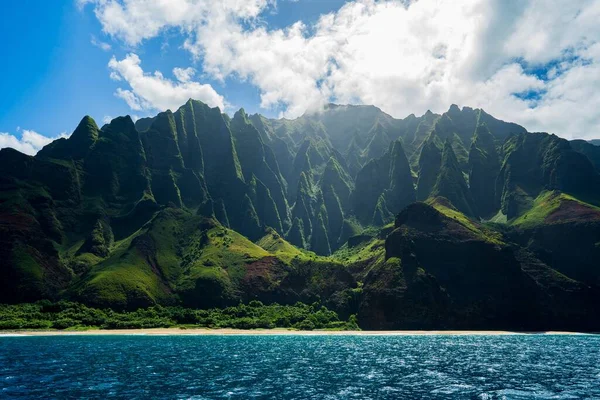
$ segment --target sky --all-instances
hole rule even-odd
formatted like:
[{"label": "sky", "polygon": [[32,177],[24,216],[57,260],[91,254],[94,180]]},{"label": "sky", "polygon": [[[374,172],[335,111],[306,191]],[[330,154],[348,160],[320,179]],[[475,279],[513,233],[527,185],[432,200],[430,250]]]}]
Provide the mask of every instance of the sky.
[{"label": "sky", "polygon": [[189,98],[197,99],[231,114],[240,108],[272,117],[295,118],[329,103],[374,104],[397,119],[431,110],[442,114],[451,104],[483,108],[496,117],[521,124],[529,130],[551,132],[565,138],[600,138],[600,0],[353,0],[65,0],[59,1],[21,0],[3,8],[0,18],[3,60],[0,65],[0,147],[13,147],[31,155],[55,138],[69,136],[84,115],[91,115],[100,126],[116,116],[129,114],[135,119],[170,109],[175,110]]}]

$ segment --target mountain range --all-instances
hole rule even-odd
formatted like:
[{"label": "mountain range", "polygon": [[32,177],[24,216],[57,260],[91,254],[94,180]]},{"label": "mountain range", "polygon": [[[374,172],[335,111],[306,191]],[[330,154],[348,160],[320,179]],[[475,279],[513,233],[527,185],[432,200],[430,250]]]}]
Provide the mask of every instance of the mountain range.
[{"label": "mountain range", "polygon": [[100,307],[129,310],[156,304],[202,308],[223,307],[257,299],[265,303],[321,302],[344,317],[355,313],[363,329],[435,329],[600,330],[600,146],[581,140],[568,141],[551,134],[530,132],[517,124],[501,121],[482,110],[452,105],[447,112],[395,119],[374,106],[328,105],[321,110],[295,119],[272,119],[240,110],[232,117],[199,101],[190,100],[178,109],[134,121],[129,116],[117,118],[100,128],[91,117],[84,117],[70,137],[56,140],[31,157],[8,147],[0,150],[0,303],[69,299]]}]

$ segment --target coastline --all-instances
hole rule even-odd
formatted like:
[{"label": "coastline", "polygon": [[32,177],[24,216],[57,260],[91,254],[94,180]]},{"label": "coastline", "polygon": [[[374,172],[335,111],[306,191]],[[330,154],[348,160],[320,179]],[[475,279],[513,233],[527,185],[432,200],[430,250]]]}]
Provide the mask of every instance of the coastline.
[{"label": "coastline", "polygon": [[135,329],[105,330],[93,329],[81,331],[58,330],[0,331],[0,337],[31,336],[87,336],[110,335],[151,336],[242,336],[246,335],[259,336],[275,336],[279,335],[294,336],[424,336],[447,335],[484,335],[488,336],[540,334],[549,335],[586,335],[595,333],[590,333],[559,331],[535,332],[501,331],[494,331],[436,330],[432,331],[416,330],[378,331],[328,331],[324,330],[304,331],[285,329],[259,329],[253,330],[229,329],[189,328],[185,329],[177,328],[151,328],[149,329]]}]

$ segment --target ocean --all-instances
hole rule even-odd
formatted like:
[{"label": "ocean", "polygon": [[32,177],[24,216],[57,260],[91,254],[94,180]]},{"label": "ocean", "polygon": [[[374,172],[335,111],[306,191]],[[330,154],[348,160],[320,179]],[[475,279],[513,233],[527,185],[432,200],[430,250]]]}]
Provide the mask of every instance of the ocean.
[{"label": "ocean", "polygon": [[0,399],[77,399],[82,398],[165,399],[555,399],[600,398],[600,337],[593,335],[519,335],[350,336],[151,336],[129,335],[13,337],[0,337]]}]

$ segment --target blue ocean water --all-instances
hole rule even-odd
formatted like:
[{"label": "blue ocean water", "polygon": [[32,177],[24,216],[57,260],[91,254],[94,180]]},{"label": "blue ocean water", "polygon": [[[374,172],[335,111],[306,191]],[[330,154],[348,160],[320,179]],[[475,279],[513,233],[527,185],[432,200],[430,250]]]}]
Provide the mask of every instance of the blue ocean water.
[{"label": "blue ocean water", "polygon": [[245,399],[410,399],[415,398],[438,399],[555,399],[600,398],[600,337],[591,335],[558,336],[548,335],[487,336],[483,335],[447,336],[110,336],[0,337],[0,399],[94,398]]}]

